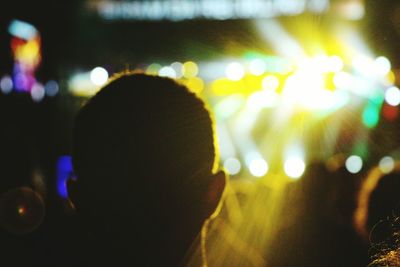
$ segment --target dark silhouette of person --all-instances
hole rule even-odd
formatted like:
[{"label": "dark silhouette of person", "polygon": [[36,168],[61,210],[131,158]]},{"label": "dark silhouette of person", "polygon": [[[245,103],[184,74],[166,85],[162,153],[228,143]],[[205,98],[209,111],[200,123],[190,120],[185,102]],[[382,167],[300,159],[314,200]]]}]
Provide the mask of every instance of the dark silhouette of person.
[{"label": "dark silhouette of person", "polygon": [[82,223],[82,233],[78,240],[75,254],[79,254],[78,261],[85,265],[130,266],[176,266],[185,264],[184,259],[200,233],[203,223],[217,211],[225,186],[225,174],[221,171],[216,171],[218,160],[212,120],[204,102],[184,86],[171,79],[141,74],[124,73],[113,79],[82,107],[77,116],[73,133],[73,164],[78,180],[70,185],[70,196],[77,209],[77,216]]},{"label": "dark silhouette of person", "polygon": [[359,234],[363,237],[365,241],[370,247],[369,253],[372,260],[370,266],[400,266],[400,219],[399,215],[400,203],[400,163],[396,162],[393,169],[389,172],[384,172],[378,167],[373,168],[363,182],[358,195],[358,203],[354,218],[354,222]]},{"label": "dark silhouette of person", "polygon": [[400,207],[400,163],[396,162],[394,170],[388,173],[384,173],[377,167],[372,169],[364,181],[359,192],[358,197],[357,209],[354,218],[355,224],[359,233],[367,240],[370,239],[370,236],[375,226],[381,222],[389,219],[393,216],[399,216],[398,212]]},{"label": "dark silhouette of person", "polygon": [[[332,203],[335,199],[342,186],[342,180],[349,177],[339,177],[345,174],[341,172],[335,173],[331,173],[325,166],[325,164],[317,162],[309,165],[306,170],[301,180],[294,183],[296,197],[288,204],[288,208],[300,209],[299,214],[294,218],[292,223],[279,231],[273,239],[266,257],[268,264],[265,266],[290,266],[303,267],[318,266],[347,267],[366,266],[368,262],[367,250],[353,228],[350,219],[346,223],[341,221],[341,214],[348,214],[347,210],[345,211],[339,208],[345,203]],[[340,197],[347,199],[348,205],[352,205],[351,198],[350,194],[354,196],[354,192],[346,192],[350,195]]]}]

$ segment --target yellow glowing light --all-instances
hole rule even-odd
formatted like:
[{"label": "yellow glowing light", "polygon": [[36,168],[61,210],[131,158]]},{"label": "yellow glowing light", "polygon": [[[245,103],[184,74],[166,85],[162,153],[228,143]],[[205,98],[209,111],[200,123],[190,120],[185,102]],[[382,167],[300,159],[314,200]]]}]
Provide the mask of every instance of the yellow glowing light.
[{"label": "yellow glowing light", "polygon": [[285,161],[284,166],[284,170],[286,174],[290,177],[294,179],[300,178],[303,174],[305,170],[305,164],[303,160],[301,158],[297,157],[290,157]]},{"label": "yellow glowing light", "polygon": [[227,95],[238,92],[243,89],[235,82],[231,81],[227,79],[218,79],[211,84],[211,88],[212,92],[216,95],[221,95],[219,96]]},{"label": "yellow glowing light", "polygon": [[192,61],[188,61],[184,63],[182,69],[183,76],[186,78],[190,78],[194,77],[198,74],[199,70],[198,65],[194,62]]},{"label": "yellow glowing light", "polygon": [[236,81],[237,81],[243,78],[245,74],[244,68],[243,67],[240,63],[234,62],[228,65],[225,71],[226,77],[231,80]]},{"label": "yellow glowing light", "polygon": [[32,40],[21,46],[16,50],[15,56],[19,59],[22,60],[28,60],[28,61],[32,60],[38,56],[39,54],[39,43],[34,40]]},{"label": "yellow glowing light", "polygon": [[198,77],[193,77],[189,79],[185,82],[185,83],[188,88],[193,92],[197,93],[198,94],[202,92],[204,88],[204,83],[202,79]]},{"label": "yellow glowing light", "polygon": [[396,81],[396,77],[393,71],[389,71],[389,72],[386,76],[387,81],[386,82],[390,85],[396,84],[395,83]]},{"label": "yellow glowing light", "polygon": [[275,76],[271,75],[267,75],[269,76],[264,77],[262,81],[262,88],[266,90],[276,90],[278,88],[279,84],[279,79]]}]

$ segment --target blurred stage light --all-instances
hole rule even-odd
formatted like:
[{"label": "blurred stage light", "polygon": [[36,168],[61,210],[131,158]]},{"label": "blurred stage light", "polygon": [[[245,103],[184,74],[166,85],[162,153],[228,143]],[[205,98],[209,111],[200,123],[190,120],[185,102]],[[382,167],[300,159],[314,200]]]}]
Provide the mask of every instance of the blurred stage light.
[{"label": "blurred stage light", "polygon": [[9,25],[8,30],[10,34],[19,38],[26,40],[30,40],[34,38],[38,35],[38,32],[36,28],[32,25],[26,22],[25,22],[18,20],[13,20]]},{"label": "blurred stage light", "polygon": [[395,121],[398,116],[399,111],[398,108],[387,104],[385,105],[383,105],[382,112],[383,115],[386,120],[391,121]]},{"label": "blurred stage light", "polygon": [[370,128],[371,128],[375,127],[378,123],[379,122],[382,105],[384,101],[384,96],[381,90],[370,95],[366,106],[365,107],[363,112],[362,117],[364,124]]},{"label": "blurred stage light", "polygon": [[296,179],[300,178],[303,174],[305,170],[305,164],[303,160],[299,157],[292,157],[294,156],[287,158],[284,163],[284,170],[286,174],[290,177],[294,179]]},{"label": "blurred stage light", "polygon": [[45,91],[46,95],[52,97],[58,94],[59,90],[59,86],[57,82],[53,80],[49,80],[45,85]]},{"label": "blurred stage light", "polygon": [[173,70],[175,71],[176,77],[177,78],[181,78],[183,75],[183,64],[179,62],[175,62],[170,65]]},{"label": "blurred stage light", "polygon": [[325,55],[321,55],[313,58],[307,59],[302,62],[300,62],[299,67],[299,69],[305,69],[311,71],[309,72],[323,73],[334,72],[338,72],[342,70],[344,65],[343,60],[338,56],[331,56],[329,57]]},{"label": "blurred stage light", "polygon": [[224,167],[228,173],[228,174],[233,175],[237,174],[239,173],[241,169],[241,165],[240,161],[236,158],[229,158],[224,161]]},{"label": "blurred stage light", "polygon": [[337,72],[342,71],[342,70],[344,66],[343,60],[338,56],[334,55],[336,56],[333,56],[329,57],[328,61],[329,67],[328,65],[328,70],[332,72]]},{"label": "blurred stage light", "polygon": [[184,78],[191,78],[197,76],[199,71],[198,65],[194,62],[192,61],[188,61],[183,64],[183,66],[182,70]]},{"label": "blurred stage light", "polygon": [[13,82],[11,77],[7,75],[6,75],[2,77],[0,81],[0,87],[1,91],[5,94],[7,94],[11,92],[13,88]]},{"label": "blurred stage light", "polygon": [[324,78],[321,74],[307,71],[299,70],[299,71],[288,77],[285,82],[282,95],[284,100],[291,105],[298,105],[304,108],[314,110],[328,110],[333,108],[336,106],[338,99],[333,91],[327,90],[325,87],[325,82]]},{"label": "blurred stage light", "polygon": [[388,88],[385,93],[385,99],[388,104],[392,106],[398,106],[400,103],[400,92],[399,88],[393,86],[393,87]]},{"label": "blurred stage light", "polygon": [[72,160],[71,156],[60,156],[57,162],[57,191],[60,197],[64,198],[64,199],[68,198],[67,183],[68,179],[72,178],[73,177],[73,173]]},{"label": "blurred stage light", "polygon": [[393,85],[396,81],[396,76],[393,71],[389,71],[387,75],[383,78],[387,78],[385,79],[383,79],[383,81],[384,85],[389,86]]},{"label": "blurred stage light", "polygon": [[335,87],[340,88],[346,88],[352,84],[352,78],[350,74],[346,72],[342,71],[340,71],[334,75],[333,82],[335,86]]},{"label": "blurred stage light", "polygon": [[218,1],[203,0],[189,1],[168,1],[162,0],[142,1],[97,1],[90,7],[95,10],[102,19],[108,20],[127,21],[131,20],[148,21],[177,21],[198,19],[219,20],[246,19],[252,19],[261,20],[275,18],[281,16],[289,16],[298,15],[304,12],[321,14],[325,13],[329,10],[330,4],[330,0],[275,0],[272,5],[271,2],[262,0],[254,0]]},{"label": "blurred stage light", "polygon": [[266,64],[263,60],[259,59],[255,59],[251,61],[249,67],[249,72],[254,75],[259,76],[263,74],[266,70]]},{"label": "blurred stage light", "polygon": [[267,75],[269,76],[264,77],[262,81],[262,88],[266,90],[276,90],[278,88],[279,84],[279,79],[275,76],[271,75]]},{"label": "blurred stage light", "polygon": [[252,175],[256,177],[261,177],[265,175],[268,171],[269,167],[267,162],[264,159],[260,158],[256,158],[252,160],[251,160],[249,164],[249,170]]},{"label": "blurred stage light", "polygon": [[374,128],[377,124],[379,121],[379,111],[377,112],[375,108],[368,106],[370,107],[365,108],[363,113],[362,114],[362,120],[365,126],[366,126],[369,128]]},{"label": "blurred stage light", "polygon": [[158,75],[159,71],[162,67],[161,65],[156,63],[153,63],[149,65],[146,70],[146,73],[152,75]]},{"label": "blurred stage light", "polygon": [[109,75],[106,69],[105,69],[101,67],[95,67],[90,73],[90,79],[92,83],[98,86],[102,86],[103,85],[107,82]]},{"label": "blurred stage light", "polygon": [[359,20],[363,18],[365,14],[364,1],[360,0],[354,0],[350,1],[338,1],[336,4],[340,15],[344,16],[344,18],[351,20]]},{"label": "blurred stage light", "polygon": [[240,63],[234,62],[227,65],[225,72],[227,78],[234,81],[237,81],[243,78],[245,74],[244,68],[243,67]]},{"label": "blurred stage light", "polygon": [[379,75],[383,76],[387,75],[390,72],[391,68],[391,64],[389,60],[385,57],[381,56],[377,58],[376,57],[375,62],[376,71]]},{"label": "blurred stage light", "polygon": [[228,118],[240,110],[243,106],[245,102],[245,98],[242,95],[238,94],[235,94],[225,97],[214,106],[214,110],[217,117],[222,119],[226,119]]},{"label": "blurred stage light", "polygon": [[356,55],[352,61],[353,66],[358,73],[365,75],[374,75],[376,74],[376,70],[375,65],[373,60],[366,56],[362,55]]},{"label": "blurred stage light", "polygon": [[30,94],[31,92],[31,96],[34,102],[39,102],[44,98],[45,94],[45,90],[43,85],[39,83],[35,83],[32,88]]},{"label": "blurred stage light", "polygon": [[29,85],[32,82],[30,81],[34,78],[30,75],[26,75],[21,73],[18,73],[14,75],[14,88],[18,91],[28,91]]},{"label": "blurred stage light", "polygon": [[274,107],[277,105],[278,101],[278,95],[276,92],[267,90],[262,90],[264,91],[258,91],[250,95],[247,100],[247,107],[253,110],[258,111],[262,109],[263,108],[269,108]]},{"label": "blurred stage light", "polygon": [[393,158],[389,156],[384,156],[379,162],[379,168],[383,173],[387,173],[391,172],[394,168],[395,167],[395,163]]},{"label": "blurred stage light", "polygon": [[171,67],[167,66],[165,66],[160,69],[158,74],[160,75],[158,76],[164,77],[168,77],[174,79],[176,78],[176,74],[175,70]]},{"label": "blurred stage light", "polygon": [[97,92],[98,92],[100,88],[92,83],[90,79],[90,72],[86,72],[88,73],[79,73],[75,74],[69,79],[68,84],[68,89],[73,95],[83,97],[89,97],[93,95]]},{"label": "blurred stage light", "polygon": [[353,156],[348,157],[345,162],[345,166],[347,170],[351,173],[355,174],[359,172],[362,168],[363,164],[362,158],[356,155],[351,155]]}]

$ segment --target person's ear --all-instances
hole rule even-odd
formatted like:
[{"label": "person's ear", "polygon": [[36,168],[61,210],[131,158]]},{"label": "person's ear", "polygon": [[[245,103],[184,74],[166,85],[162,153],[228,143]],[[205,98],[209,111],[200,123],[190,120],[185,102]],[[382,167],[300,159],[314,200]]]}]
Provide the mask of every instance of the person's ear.
[{"label": "person's ear", "polygon": [[221,199],[225,188],[226,182],[226,176],[224,172],[225,171],[220,171],[212,175],[207,191],[206,195],[205,204],[205,218],[209,218],[217,215],[219,211]]}]

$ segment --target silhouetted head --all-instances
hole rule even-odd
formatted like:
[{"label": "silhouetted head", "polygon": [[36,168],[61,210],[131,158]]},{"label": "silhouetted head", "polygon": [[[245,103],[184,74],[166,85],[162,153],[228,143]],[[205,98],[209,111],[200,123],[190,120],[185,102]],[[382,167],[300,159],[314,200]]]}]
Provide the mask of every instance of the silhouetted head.
[{"label": "silhouetted head", "polygon": [[162,260],[164,265],[170,262],[179,261],[200,230],[203,223],[216,210],[225,185],[225,175],[221,172],[214,173],[217,159],[212,120],[203,101],[185,87],[170,79],[140,74],[125,74],[113,80],[98,93],[82,108],[77,116],[74,130],[73,157],[74,168],[78,178],[76,188],[71,191],[71,197],[77,208],[78,215],[82,217],[97,243],[111,253],[120,253],[119,257],[131,257],[132,261],[144,261],[150,263]]},{"label": "silhouetted head", "polygon": [[391,220],[393,216],[397,216],[400,214],[396,214],[400,207],[400,163],[397,162],[393,171],[389,173],[384,173],[377,167],[371,171],[363,183],[358,196],[358,205],[355,214],[355,224],[359,232],[367,239],[372,232],[374,227],[378,226],[380,222]]}]

